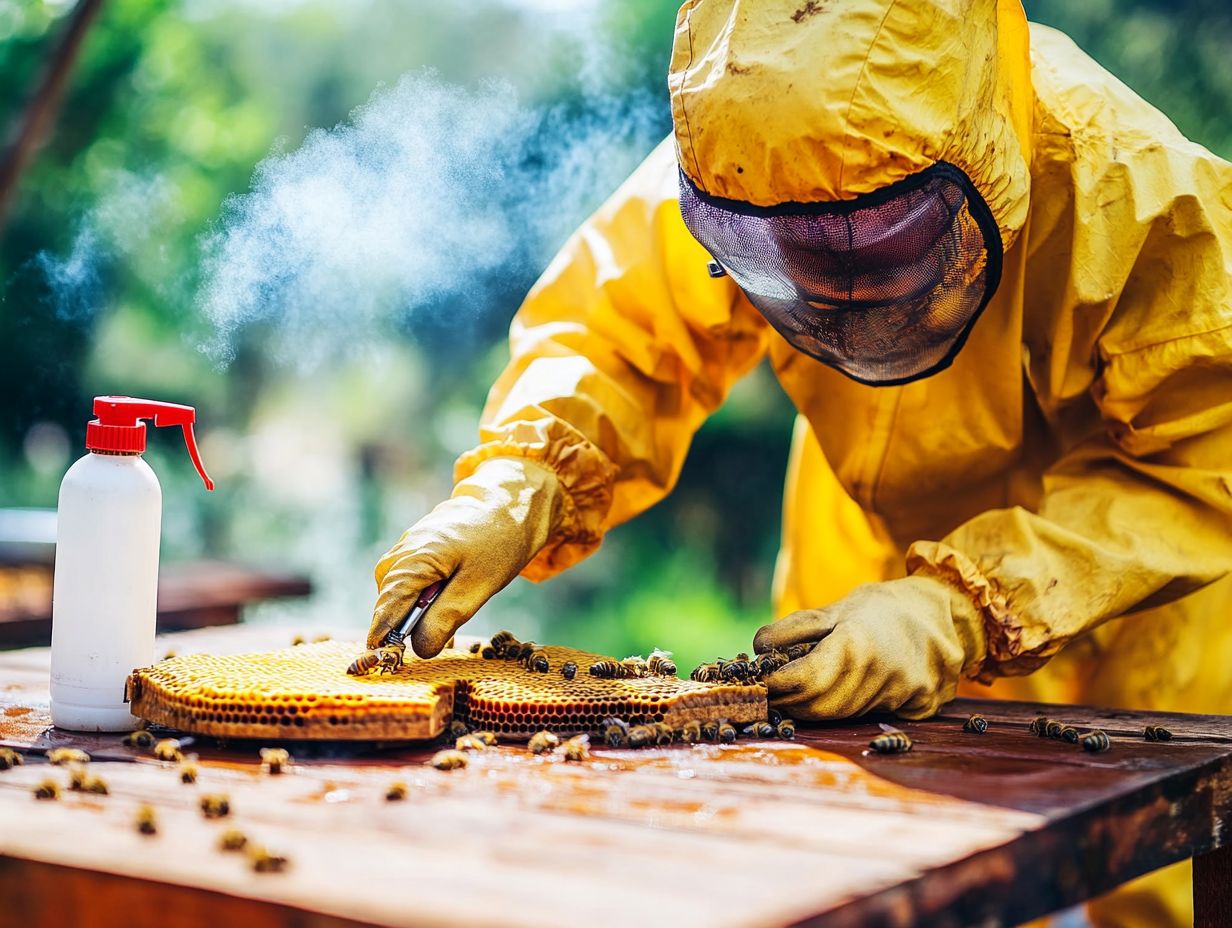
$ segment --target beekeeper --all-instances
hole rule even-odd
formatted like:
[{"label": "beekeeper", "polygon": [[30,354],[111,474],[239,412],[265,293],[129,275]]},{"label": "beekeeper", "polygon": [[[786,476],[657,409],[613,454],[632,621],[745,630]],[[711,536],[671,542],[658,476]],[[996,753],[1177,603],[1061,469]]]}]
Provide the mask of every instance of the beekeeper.
[{"label": "beekeeper", "polygon": [[511,362],[490,391],[479,446],[458,460],[454,495],[414,526],[380,562],[372,644],[398,621],[424,585],[454,577],[412,639],[416,652],[429,656],[515,575],[546,579],[595,551],[609,527],[638,515],[672,490],[694,433],[734,384],[766,355],[799,411],[786,488],[784,537],[776,579],[777,622],[756,633],[757,650],[821,638],[817,649],[768,678],[772,699],[800,718],[844,717],[882,708],[913,719],[931,714],[968,678],[980,695],[1168,710],[1232,712],[1232,344],[1232,166],[1185,139],[1170,122],[1056,31],[1027,23],[1019,0],[953,2],[693,0],[679,11],[669,78],[674,132],[564,247],[527,298],[511,326]]}]

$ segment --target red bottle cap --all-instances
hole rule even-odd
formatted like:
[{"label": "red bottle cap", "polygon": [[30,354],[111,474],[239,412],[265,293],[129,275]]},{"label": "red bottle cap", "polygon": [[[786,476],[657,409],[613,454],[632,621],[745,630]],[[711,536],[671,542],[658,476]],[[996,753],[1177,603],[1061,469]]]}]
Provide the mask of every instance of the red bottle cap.
[{"label": "red bottle cap", "polygon": [[95,396],[93,410],[96,418],[87,424],[86,447],[91,451],[133,454],[143,453],[146,449],[146,427],[143,419],[152,419],[156,427],[178,426],[182,428],[188,452],[208,491],[214,489],[214,483],[205,470],[196,444],[194,432],[195,411],[194,407],[123,396]]}]

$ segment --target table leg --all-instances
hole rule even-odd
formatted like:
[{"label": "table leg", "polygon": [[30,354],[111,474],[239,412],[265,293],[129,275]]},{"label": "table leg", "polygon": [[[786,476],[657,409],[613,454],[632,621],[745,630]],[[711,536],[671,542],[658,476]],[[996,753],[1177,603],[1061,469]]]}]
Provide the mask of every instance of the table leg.
[{"label": "table leg", "polygon": [[1194,928],[1216,928],[1232,924],[1232,844],[1195,857],[1193,861]]}]

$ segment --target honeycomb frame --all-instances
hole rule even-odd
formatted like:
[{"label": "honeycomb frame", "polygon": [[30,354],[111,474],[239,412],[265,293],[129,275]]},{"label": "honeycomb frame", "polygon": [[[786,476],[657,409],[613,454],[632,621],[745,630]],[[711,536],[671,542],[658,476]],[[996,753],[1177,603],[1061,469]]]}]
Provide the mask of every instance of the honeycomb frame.
[{"label": "honeycomb frame", "polygon": [[[345,668],[363,648],[362,643],[330,641],[266,652],[235,655],[191,654],[168,659],[131,673],[125,692],[133,714],[151,723],[191,733],[224,738],[257,738],[281,740],[429,740],[442,734],[456,718],[474,729],[492,730],[503,740],[524,740],[543,728],[564,736],[602,733],[602,719],[613,715],[634,723],[662,721],[679,730],[686,722],[725,719],[737,725],[767,718],[766,688],[759,684],[705,683],[659,676],[615,680],[590,677],[585,669],[605,656],[563,647],[543,646],[551,665],[547,674],[528,671],[519,662],[484,658],[465,650],[447,649],[435,658],[421,660],[408,651],[405,665],[393,674],[348,675]],[[566,681],[559,669],[570,659],[578,664],[578,676]]]}]

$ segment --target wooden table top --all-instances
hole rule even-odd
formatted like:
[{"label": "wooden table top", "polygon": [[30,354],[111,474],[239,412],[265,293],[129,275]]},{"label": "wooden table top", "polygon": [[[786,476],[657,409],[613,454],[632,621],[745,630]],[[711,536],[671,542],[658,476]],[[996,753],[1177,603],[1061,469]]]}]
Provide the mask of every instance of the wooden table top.
[{"label": "wooden table top", "polygon": [[[510,745],[473,755],[468,769],[443,773],[422,765],[431,748],[290,744],[298,762],[288,776],[262,774],[255,744],[197,742],[202,771],[196,785],[181,785],[174,769],[120,746],[117,735],[72,735],[48,728],[46,648],[0,653],[0,744],[32,750],[25,766],[0,773],[0,894],[28,925],[58,924],[58,918],[89,911],[93,900],[146,900],[140,912],[117,908],[116,924],[155,924],[158,904],[202,914],[192,925],[221,924],[220,912],[262,925],[625,925],[635,922],[745,926],[807,923],[816,926],[1013,924],[1088,898],[1148,870],[1222,845],[1221,826],[1232,810],[1232,724],[1226,718],[960,700],[926,723],[898,723],[916,742],[908,755],[884,756],[866,753],[877,724],[867,720],[801,727],[795,742],[760,741],[630,750],[596,749],[588,763],[569,764]],[[112,790],[108,797],[66,793],[59,802],[36,802],[30,788],[52,772],[37,752],[59,744],[84,747]],[[177,650],[243,651],[285,646],[288,630],[239,626],[163,636]],[[1029,720],[1040,714],[1107,731],[1112,749],[1100,755],[1026,733]],[[230,825],[291,859],[285,874],[254,874],[240,856],[216,850],[217,836]],[[204,820],[195,807],[200,794],[229,793],[233,814],[221,822]],[[161,834],[143,838],[131,824],[141,802],[157,807]],[[1146,743],[1140,734],[1146,723],[1166,725],[1175,735],[1169,743]],[[960,723],[977,710],[991,722],[987,735],[964,734]],[[396,780],[409,786],[405,802],[387,803],[384,790]]]}]

